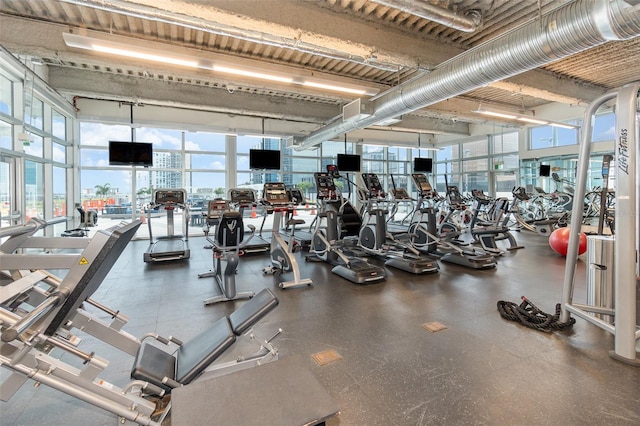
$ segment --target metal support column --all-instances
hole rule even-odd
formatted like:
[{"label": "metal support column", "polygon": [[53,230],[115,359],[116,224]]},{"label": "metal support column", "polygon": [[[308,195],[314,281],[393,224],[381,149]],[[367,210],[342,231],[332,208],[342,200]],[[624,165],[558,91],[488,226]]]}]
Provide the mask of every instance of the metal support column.
[{"label": "metal support column", "polygon": [[610,353],[613,358],[634,365],[640,366],[636,351],[636,341],[640,336],[640,332],[636,330],[636,287],[638,272],[638,204],[639,198],[637,193],[639,184],[637,158],[639,141],[637,101],[640,82],[630,84],[597,98],[585,111],[581,137],[574,200],[582,200],[585,196],[591,146],[593,117],[600,106],[611,100],[616,99],[616,150],[615,154],[616,166],[616,228],[625,230],[615,235],[615,274],[614,278],[615,298],[615,327],[592,316],[587,312],[597,312],[599,308],[573,304],[573,292],[575,284],[575,274],[578,257],[579,238],[583,216],[582,203],[574,203],[572,211],[569,241],[564,279],[560,321],[566,322],[572,313],[614,334],[615,338],[615,349]]}]

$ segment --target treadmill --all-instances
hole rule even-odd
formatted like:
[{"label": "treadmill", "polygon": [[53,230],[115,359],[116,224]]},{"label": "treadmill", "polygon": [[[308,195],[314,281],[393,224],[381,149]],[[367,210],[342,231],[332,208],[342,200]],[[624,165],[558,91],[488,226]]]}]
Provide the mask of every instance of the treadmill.
[{"label": "treadmill", "polygon": [[[155,189],[152,195],[152,202],[147,212],[147,221],[150,239],[150,244],[143,257],[145,263],[154,263],[166,261],[185,260],[190,258],[190,250],[188,246],[188,237],[187,224],[189,216],[189,211],[186,203],[187,195],[186,190],[182,189]],[[154,240],[152,229],[152,220],[151,211],[161,209],[165,209],[167,217],[167,235],[159,237]],[[182,235],[174,234],[174,213],[176,208],[182,209]]]},{"label": "treadmill", "polygon": [[[343,199],[335,184],[331,174],[324,172],[316,172],[314,176],[317,189],[317,198],[320,210],[318,216],[310,250],[312,254],[307,259],[314,255],[318,258],[334,266],[332,272],[356,284],[370,284],[386,279],[385,269],[371,264],[360,258],[346,255],[344,251],[344,240],[339,239],[339,226],[338,218],[339,212],[335,208],[336,204],[341,204]],[[326,225],[322,225],[326,219]]]},{"label": "treadmill", "polygon": [[[410,230],[413,245],[421,251],[436,256],[444,262],[451,263],[474,269],[489,269],[497,267],[494,256],[483,252],[479,252],[472,248],[462,247],[438,237],[435,214],[435,208],[429,204],[435,193],[425,174],[421,173],[413,173],[412,178],[417,189],[419,196],[414,215],[411,221]],[[426,222],[424,218],[426,214]]]},{"label": "treadmill", "polygon": [[[237,209],[244,218],[245,209],[249,209],[252,213],[257,206],[257,198],[255,190],[248,188],[233,188],[228,191],[229,200],[229,204]],[[243,252],[246,254],[262,254],[270,251],[270,241],[264,238],[260,235],[254,235],[247,245],[243,247]]]}]

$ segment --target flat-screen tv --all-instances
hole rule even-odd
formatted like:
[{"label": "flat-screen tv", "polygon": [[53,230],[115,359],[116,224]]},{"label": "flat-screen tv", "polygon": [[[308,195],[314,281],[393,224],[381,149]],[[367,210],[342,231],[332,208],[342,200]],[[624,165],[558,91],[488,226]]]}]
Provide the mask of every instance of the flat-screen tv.
[{"label": "flat-screen tv", "polygon": [[539,176],[544,177],[549,177],[551,172],[551,166],[549,165],[540,165],[539,172]]},{"label": "flat-screen tv", "polygon": [[276,150],[272,150],[250,149],[249,153],[249,157],[250,169],[267,170],[280,170],[281,167],[280,162],[280,151]]},{"label": "flat-screen tv", "polygon": [[152,143],[115,141],[109,141],[109,165],[128,165],[149,167],[153,165],[153,147]]},{"label": "flat-screen tv", "polygon": [[361,168],[360,167],[360,155],[350,154],[337,154],[337,166],[339,171],[350,172],[359,172]]},{"label": "flat-screen tv", "polygon": [[414,158],[414,172],[417,172],[432,173],[433,169],[433,160],[430,158]]}]

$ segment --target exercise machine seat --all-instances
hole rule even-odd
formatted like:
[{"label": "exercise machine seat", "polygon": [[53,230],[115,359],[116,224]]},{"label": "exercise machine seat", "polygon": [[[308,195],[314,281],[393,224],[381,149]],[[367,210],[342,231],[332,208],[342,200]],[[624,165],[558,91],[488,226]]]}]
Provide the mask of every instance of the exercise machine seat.
[{"label": "exercise machine seat", "polygon": [[133,379],[145,381],[160,387],[169,393],[176,383],[163,382],[165,378],[183,385],[188,384],[200,374],[236,340],[227,316],[216,321],[213,325],[197,336],[180,346],[178,350],[174,355],[148,343],[142,344],[137,354],[131,373]]},{"label": "exercise machine seat", "polygon": [[280,303],[270,289],[265,288],[229,316],[229,321],[234,334],[239,336],[243,334]]},{"label": "exercise machine seat", "polygon": [[225,211],[220,218],[220,222],[217,227],[216,240],[218,244],[223,250],[229,247],[238,247],[244,238],[244,226],[241,212],[234,211]]},{"label": "exercise machine seat", "polygon": [[217,320],[213,325],[187,342],[183,343],[174,354],[169,353],[160,348],[149,343],[143,343],[138,351],[131,373],[133,379],[151,383],[169,392],[176,387],[190,383],[197,377],[235,342],[236,337],[243,334],[278,305],[279,301],[269,289],[264,289],[230,315]]},{"label": "exercise machine seat", "polygon": [[228,318],[221,318],[211,327],[181,346],[177,351],[176,381],[182,384],[188,384],[199,375],[215,360],[234,343],[235,337],[229,323]]},{"label": "exercise machine seat", "polygon": [[171,387],[162,383],[164,378],[174,379],[175,373],[176,357],[169,353],[157,347],[150,344],[143,344],[137,354],[131,374],[132,378],[145,381],[157,385],[166,391],[170,392]]}]

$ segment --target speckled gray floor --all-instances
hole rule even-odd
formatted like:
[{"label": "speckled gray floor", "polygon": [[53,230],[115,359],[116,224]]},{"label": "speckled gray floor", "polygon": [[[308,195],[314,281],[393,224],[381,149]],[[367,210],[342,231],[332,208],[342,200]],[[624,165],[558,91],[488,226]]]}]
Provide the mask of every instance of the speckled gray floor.
[{"label": "speckled gray floor", "polygon": [[[314,278],[313,287],[279,290],[274,278],[262,275],[261,269],[269,263],[266,257],[242,257],[237,278],[239,290],[273,289],[281,304],[256,327],[256,333],[266,336],[280,326],[285,332],[275,341],[282,357],[297,353],[307,360],[308,367],[342,408],[339,416],[327,422],[331,425],[613,425],[640,425],[640,370],[614,361],[607,356],[614,343],[611,335],[580,319],[570,332],[543,334],[503,320],[496,311],[497,300],[518,301],[523,294],[548,313],[561,298],[564,259],[553,253],[542,236],[518,234],[518,238],[527,248],[504,255],[495,271],[472,271],[445,263],[437,275],[415,276],[392,269],[386,282],[368,286],[357,286],[331,274],[329,265],[301,261],[302,275]],[[189,339],[213,321],[233,311],[242,301],[203,307],[202,300],[216,293],[211,279],[196,279],[197,274],[209,270],[212,258],[203,238],[191,239],[192,258],[188,263],[145,265],[141,259],[148,243],[136,240],[130,244],[93,298],[130,316],[125,330],[137,336],[152,332]],[[115,425],[115,416],[52,389],[25,385],[9,403],[0,403],[1,425]],[[89,337],[80,345],[111,361],[102,377],[120,386],[127,384],[132,358]],[[329,349],[335,349],[344,359],[322,367],[316,365],[310,355]],[[436,320],[449,328],[436,333],[425,331],[421,325]],[[580,262],[578,281],[584,282],[584,262]],[[576,290],[576,301],[584,301],[585,289]],[[226,356],[235,357],[238,348],[234,348]]]}]

